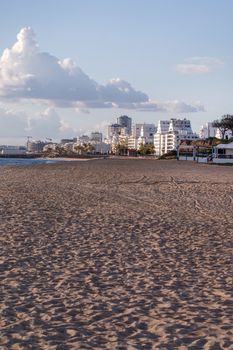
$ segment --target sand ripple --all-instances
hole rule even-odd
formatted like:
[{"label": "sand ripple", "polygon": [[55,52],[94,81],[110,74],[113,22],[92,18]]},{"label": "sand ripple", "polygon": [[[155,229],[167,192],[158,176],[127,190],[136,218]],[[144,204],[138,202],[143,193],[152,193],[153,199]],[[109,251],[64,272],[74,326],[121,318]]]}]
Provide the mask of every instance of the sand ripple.
[{"label": "sand ripple", "polygon": [[0,180],[0,206],[1,222],[0,229],[1,321],[0,350],[39,349],[118,349],[153,349],[206,350],[233,349],[233,227],[232,223],[233,201],[233,183],[232,168],[202,165],[171,161],[115,160],[100,160],[76,164],[72,163],[1,169]]}]

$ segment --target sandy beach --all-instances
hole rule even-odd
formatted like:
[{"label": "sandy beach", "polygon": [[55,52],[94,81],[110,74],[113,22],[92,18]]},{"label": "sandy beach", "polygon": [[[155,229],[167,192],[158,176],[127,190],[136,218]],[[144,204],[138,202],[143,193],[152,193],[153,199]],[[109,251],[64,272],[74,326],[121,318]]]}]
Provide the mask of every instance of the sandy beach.
[{"label": "sandy beach", "polygon": [[168,350],[175,349],[206,350],[233,349],[233,167],[213,166],[188,162],[145,160],[104,159],[81,162],[71,162],[23,167],[0,167],[0,204],[1,219],[0,230],[1,250],[0,261],[1,299],[0,350],[41,349],[61,350],[76,349],[111,349],[116,350],[153,349]]}]

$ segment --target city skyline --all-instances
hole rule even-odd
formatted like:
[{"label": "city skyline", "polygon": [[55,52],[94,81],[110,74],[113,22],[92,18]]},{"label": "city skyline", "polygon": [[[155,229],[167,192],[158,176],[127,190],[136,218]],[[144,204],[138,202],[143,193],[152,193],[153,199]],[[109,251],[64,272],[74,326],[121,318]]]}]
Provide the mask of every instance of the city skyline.
[{"label": "city skyline", "polygon": [[0,38],[0,143],[19,144],[26,140],[26,135],[32,135],[35,139],[50,137],[56,140],[93,131],[107,132],[105,127],[121,115],[129,115],[135,122],[158,123],[158,119],[185,118],[190,119],[194,130],[198,132],[201,125],[231,112],[232,78],[232,65],[233,55],[231,41],[230,14],[233,9],[233,5],[230,0],[202,2],[198,0],[188,2],[183,0],[171,1],[123,1],[113,4],[103,0],[98,3],[77,1],[56,2],[52,0],[45,3],[31,3],[27,0],[18,3],[10,1],[1,5]]}]

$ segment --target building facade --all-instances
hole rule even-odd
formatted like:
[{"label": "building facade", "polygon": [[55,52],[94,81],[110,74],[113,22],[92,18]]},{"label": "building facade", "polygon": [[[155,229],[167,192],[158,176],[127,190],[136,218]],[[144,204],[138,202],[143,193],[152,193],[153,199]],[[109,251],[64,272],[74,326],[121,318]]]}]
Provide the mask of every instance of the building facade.
[{"label": "building facade", "polygon": [[98,142],[102,142],[103,138],[103,134],[100,132],[91,132],[90,139],[91,141]]},{"label": "building facade", "polygon": [[117,118],[117,124],[121,126],[122,127],[126,128],[126,133],[129,135],[131,135],[132,131],[132,118],[129,117],[125,115],[123,115]]},{"label": "building facade", "polygon": [[46,142],[38,140],[39,141],[28,141],[27,144],[27,152],[32,153],[40,153],[42,152],[45,145],[49,144],[49,142]]},{"label": "building facade", "polygon": [[157,132],[154,138],[154,143],[156,155],[160,156],[173,150],[176,150],[179,143],[183,140],[194,140],[198,139],[198,135],[192,131],[191,124],[190,120],[185,119],[177,119],[173,118],[169,120],[159,121],[158,126]]}]

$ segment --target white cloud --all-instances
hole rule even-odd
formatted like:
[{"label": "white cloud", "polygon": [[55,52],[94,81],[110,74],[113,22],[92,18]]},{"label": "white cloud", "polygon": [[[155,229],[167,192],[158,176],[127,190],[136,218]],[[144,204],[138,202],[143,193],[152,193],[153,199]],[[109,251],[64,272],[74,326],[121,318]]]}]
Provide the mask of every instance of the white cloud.
[{"label": "white cloud", "polygon": [[59,115],[55,110],[51,108],[48,108],[43,112],[36,118],[30,118],[29,121],[29,125],[28,130],[32,135],[36,135],[36,139],[37,138],[45,139],[46,137],[58,139],[59,138],[71,136],[75,136],[76,134],[76,130],[71,127],[68,123],[61,119]]},{"label": "white cloud", "polygon": [[176,65],[176,70],[177,72],[185,75],[194,74],[204,74],[212,72],[213,70],[222,65],[223,65],[223,63],[220,59],[204,56],[206,57],[192,57],[185,59],[185,63]]},{"label": "white cloud", "polygon": [[141,111],[161,112],[178,113],[184,113],[201,112],[205,111],[204,107],[203,105],[199,103],[195,103],[192,105],[187,104],[183,102],[177,100],[173,100],[171,101],[163,101],[165,102],[157,101],[150,101],[143,103],[139,103],[125,104],[120,107],[120,108],[124,107],[126,109],[133,109]]},{"label": "white cloud", "polygon": [[178,64],[176,67],[177,72],[181,73],[182,74],[198,74],[209,73],[211,70],[209,66],[202,64]]},{"label": "white cloud", "polygon": [[127,82],[118,78],[119,79],[113,79],[108,82],[106,86],[102,86],[100,87],[101,95],[102,96],[104,101],[111,101],[116,104],[129,103],[133,103],[138,102],[136,103],[144,102],[148,101],[148,96],[144,93],[140,91],[137,91]]},{"label": "white cloud", "polygon": [[27,125],[28,127],[27,119],[25,115],[21,113],[19,114],[13,111],[5,109],[4,107],[0,107],[0,126],[1,124],[0,131],[0,137],[4,138],[7,137],[24,137],[26,133]]},{"label": "white cloud", "polygon": [[49,108],[40,114],[35,116],[35,118],[30,117],[24,113],[20,113],[0,107],[0,137],[3,138],[9,137],[10,138],[24,138],[28,135],[32,136],[35,139],[43,139],[43,140],[47,137],[57,139],[76,135],[76,130],[69,125],[68,123],[61,119],[58,113],[53,109]]},{"label": "white cloud", "polygon": [[11,49],[5,49],[0,60],[0,94],[4,97],[10,98],[14,97],[30,99],[50,100],[61,105],[72,106],[77,102],[83,102],[91,107],[96,105],[101,107],[107,104],[119,103],[123,101],[132,102],[148,101],[148,96],[136,90],[128,83],[118,79],[110,81],[106,86],[100,85],[83,72],[69,57],[61,61],[57,58],[47,53],[40,52],[36,41],[34,31],[30,28],[23,28],[17,36],[17,41]]},{"label": "white cloud", "polygon": [[[182,102],[177,103],[163,102],[156,102],[150,101],[147,94],[136,89],[128,82],[118,78],[110,80],[106,85],[99,84],[82,71],[72,59],[68,58],[60,60],[49,53],[40,52],[33,30],[29,27],[21,29],[17,37],[17,42],[9,49],[5,49],[0,59],[0,97],[13,101],[19,99],[34,100],[40,103],[46,103],[53,107],[74,108],[83,112],[88,112],[88,108],[122,108],[152,111],[170,111],[173,105],[176,111],[178,103],[180,106],[180,112],[182,112],[182,105],[184,108],[183,112],[190,111],[194,112],[198,110],[195,106],[189,105]],[[55,117],[50,117],[45,120],[40,120],[38,127],[41,128],[43,123],[55,123]]]}]

